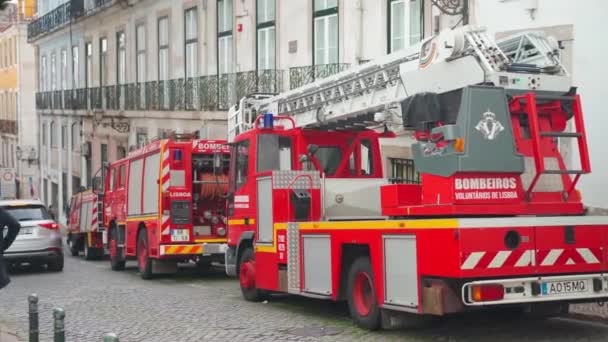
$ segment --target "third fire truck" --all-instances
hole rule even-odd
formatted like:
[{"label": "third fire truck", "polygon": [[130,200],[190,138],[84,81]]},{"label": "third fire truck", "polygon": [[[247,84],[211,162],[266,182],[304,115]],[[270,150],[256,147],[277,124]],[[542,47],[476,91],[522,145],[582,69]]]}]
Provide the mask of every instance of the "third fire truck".
[{"label": "third fire truck", "polygon": [[190,135],[177,134],[168,139],[158,140],[130,153],[127,157],[110,164],[106,173],[103,203],[103,224],[109,231],[108,235],[111,266],[113,270],[123,270],[127,258],[136,258],[141,277],[147,280],[156,273],[167,273],[176,272],[178,262],[194,261],[205,270],[214,262],[223,262],[226,247],[227,233],[225,218],[225,198],[229,158],[229,152],[223,141],[200,140]]},{"label": "third fire truck", "polygon": [[[258,95],[245,98],[229,114],[229,137],[232,150],[228,206],[229,246],[226,255],[227,273],[239,275],[242,294],[248,300],[260,300],[273,291],[347,302],[354,321],[363,328],[376,329],[399,314],[442,315],[488,307],[513,307],[550,314],[564,313],[569,303],[601,301],[608,298],[608,218],[587,216],[576,185],[580,177],[590,171],[581,100],[559,60],[557,44],[538,33],[522,33],[497,43],[480,28],[465,26],[426,40],[419,45],[277,96]],[[409,184],[384,178],[378,138],[394,136],[390,129],[397,124],[411,132],[416,141],[411,148],[421,184]],[[562,140],[573,140],[579,160],[569,163],[560,148]]]}]

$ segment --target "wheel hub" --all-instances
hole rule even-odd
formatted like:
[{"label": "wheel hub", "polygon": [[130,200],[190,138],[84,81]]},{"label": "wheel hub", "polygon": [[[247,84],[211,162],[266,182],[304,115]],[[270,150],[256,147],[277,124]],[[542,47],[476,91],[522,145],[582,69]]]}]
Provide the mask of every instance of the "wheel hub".
[{"label": "wheel hub", "polygon": [[255,261],[250,260],[243,263],[240,268],[240,283],[242,288],[249,289],[255,288],[255,278],[256,274],[255,265]]},{"label": "wheel hub", "polygon": [[367,273],[363,272],[359,272],[355,278],[355,282],[353,292],[354,301],[355,307],[358,313],[362,316],[367,316],[371,312],[373,305],[373,293],[372,288],[371,279]]}]

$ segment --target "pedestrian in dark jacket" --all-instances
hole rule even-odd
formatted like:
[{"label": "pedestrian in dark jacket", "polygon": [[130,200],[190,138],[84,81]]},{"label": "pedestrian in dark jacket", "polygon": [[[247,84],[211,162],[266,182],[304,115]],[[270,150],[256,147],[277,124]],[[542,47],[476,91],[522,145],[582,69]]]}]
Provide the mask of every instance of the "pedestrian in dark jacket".
[{"label": "pedestrian in dark jacket", "polygon": [[[18,221],[10,214],[4,209],[0,207],[0,289],[4,288],[4,287],[10,283],[10,281],[4,260],[4,253],[11,245],[14,241],[18,234],[20,229],[20,225]],[[5,236],[5,230],[7,231]]]}]

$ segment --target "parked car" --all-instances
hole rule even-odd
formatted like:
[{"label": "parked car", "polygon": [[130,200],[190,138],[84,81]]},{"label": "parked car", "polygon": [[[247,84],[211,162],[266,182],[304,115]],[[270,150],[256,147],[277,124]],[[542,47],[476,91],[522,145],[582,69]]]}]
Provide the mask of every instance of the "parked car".
[{"label": "parked car", "polygon": [[18,220],[22,226],[16,239],[9,249],[5,251],[4,257],[7,263],[11,265],[19,265],[25,263],[32,265],[41,265],[46,264],[49,271],[59,272],[63,270],[64,262],[61,233],[59,229],[59,226],[42,202],[35,200],[5,200],[0,202],[0,206],[6,210]]}]

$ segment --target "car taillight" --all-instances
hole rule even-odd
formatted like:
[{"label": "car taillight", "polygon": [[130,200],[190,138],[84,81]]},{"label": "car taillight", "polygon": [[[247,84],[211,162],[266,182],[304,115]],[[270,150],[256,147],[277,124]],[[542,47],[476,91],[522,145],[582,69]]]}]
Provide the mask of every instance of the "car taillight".
[{"label": "car taillight", "polygon": [[53,222],[49,223],[45,223],[37,224],[41,227],[48,229],[55,230],[59,228],[58,224]]},{"label": "car taillight", "polygon": [[484,285],[476,285],[472,286],[472,297],[473,301],[478,302],[493,301],[502,300],[504,297],[504,286],[499,284],[486,284]]}]

